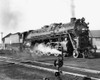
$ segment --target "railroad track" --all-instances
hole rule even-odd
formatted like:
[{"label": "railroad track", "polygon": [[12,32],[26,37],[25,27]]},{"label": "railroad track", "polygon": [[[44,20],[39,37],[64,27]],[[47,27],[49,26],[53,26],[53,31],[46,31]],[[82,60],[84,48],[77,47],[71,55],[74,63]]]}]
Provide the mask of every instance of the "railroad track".
[{"label": "railroad track", "polygon": [[[5,62],[10,63],[10,64],[16,64],[16,65],[20,65],[25,67],[28,67],[28,68],[35,68],[40,70],[48,71],[53,73],[57,72],[57,69],[53,68],[53,64],[50,64],[51,63],[37,62],[37,61],[34,61],[32,62],[32,61],[21,62],[20,60],[17,59],[16,60],[13,60],[13,58],[3,57],[1,55],[0,58],[2,61],[5,60]],[[74,71],[68,72],[68,71],[64,70],[62,72],[63,75],[72,75],[73,76],[85,78],[84,77],[89,77],[91,80],[100,80],[100,78],[97,77],[94,77],[94,76],[88,76],[84,74],[73,72]],[[71,66],[63,66],[64,68],[72,69],[72,70],[78,70],[82,72],[85,72],[85,73],[91,73],[91,74],[95,74],[96,75],[100,74],[100,71],[96,71],[96,70],[89,70],[89,69],[80,69],[80,68],[71,67]],[[40,66],[36,64],[40,64]],[[45,65],[45,66],[42,66],[42,65]],[[50,67],[47,66],[50,66]],[[28,63],[29,62],[29,63]],[[52,67],[51,66],[52,66]],[[50,68],[51,67],[51,68]]]}]

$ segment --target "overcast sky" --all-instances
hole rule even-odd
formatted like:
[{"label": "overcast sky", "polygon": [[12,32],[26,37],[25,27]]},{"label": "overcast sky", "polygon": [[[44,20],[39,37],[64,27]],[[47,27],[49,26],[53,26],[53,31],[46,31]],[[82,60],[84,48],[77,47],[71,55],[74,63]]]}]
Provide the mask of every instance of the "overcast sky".
[{"label": "overcast sky", "polygon": [[[60,23],[58,22],[66,23],[70,21],[71,15],[71,0],[0,0],[0,32],[3,32],[4,34],[5,35],[9,33],[21,32],[29,30],[38,29],[45,25],[53,23]],[[99,29],[100,31],[100,21],[99,23],[100,15],[100,0],[74,0],[75,6],[75,14],[76,18],[78,18],[85,17],[87,22],[89,22],[90,29],[94,29],[98,30]]]}]

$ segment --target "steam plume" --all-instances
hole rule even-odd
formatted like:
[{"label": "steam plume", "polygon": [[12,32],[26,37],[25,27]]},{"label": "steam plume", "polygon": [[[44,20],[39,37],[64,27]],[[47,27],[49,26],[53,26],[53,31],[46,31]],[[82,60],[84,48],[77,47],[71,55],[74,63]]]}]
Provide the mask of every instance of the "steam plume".
[{"label": "steam plume", "polygon": [[1,3],[1,7],[2,7],[0,15],[1,19],[1,22],[0,20],[2,27],[3,25],[3,30],[11,31],[14,30],[14,32],[17,28],[19,16],[18,13],[15,12],[11,10],[11,6],[10,1],[12,0],[2,0],[0,1]]},{"label": "steam plume", "polygon": [[50,52],[51,54],[56,53],[61,54],[61,52],[56,49],[52,49],[52,48],[48,46],[47,48],[47,46],[43,44],[41,44],[37,45],[37,47],[35,49],[40,51],[44,53],[44,54]]}]

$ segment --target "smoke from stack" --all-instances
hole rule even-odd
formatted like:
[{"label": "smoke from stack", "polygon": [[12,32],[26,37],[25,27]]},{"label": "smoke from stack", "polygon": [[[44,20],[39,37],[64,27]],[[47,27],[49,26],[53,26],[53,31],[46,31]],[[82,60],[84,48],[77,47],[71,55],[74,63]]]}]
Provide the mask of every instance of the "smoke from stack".
[{"label": "smoke from stack", "polygon": [[17,27],[19,20],[19,16],[18,12],[16,12],[10,9],[12,8],[10,2],[11,4],[11,0],[0,0],[0,8],[1,6],[0,13],[0,25],[3,27],[1,27],[3,31],[7,32],[5,31],[9,32],[8,33],[12,31],[14,31],[18,28]]}]

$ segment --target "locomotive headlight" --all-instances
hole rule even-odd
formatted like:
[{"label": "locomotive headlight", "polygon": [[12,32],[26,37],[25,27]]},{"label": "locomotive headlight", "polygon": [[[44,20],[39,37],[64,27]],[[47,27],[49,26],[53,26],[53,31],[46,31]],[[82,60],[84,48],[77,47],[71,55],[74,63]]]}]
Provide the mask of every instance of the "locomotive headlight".
[{"label": "locomotive headlight", "polygon": [[94,53],[95,53],[95,49],[91,49],[91,52]]},{"label": "locomotive headlight", "polygon": [[83,31],[88,30],[87,28],[82,28]]},{"label": "locomotive headlight", "polygon": [[86,28],[82,28],[83,32],[85,29]]},{"label": "locomotive headlight", "polygon": [[86,28],[82,28],[83,32],[85,29]]}]

